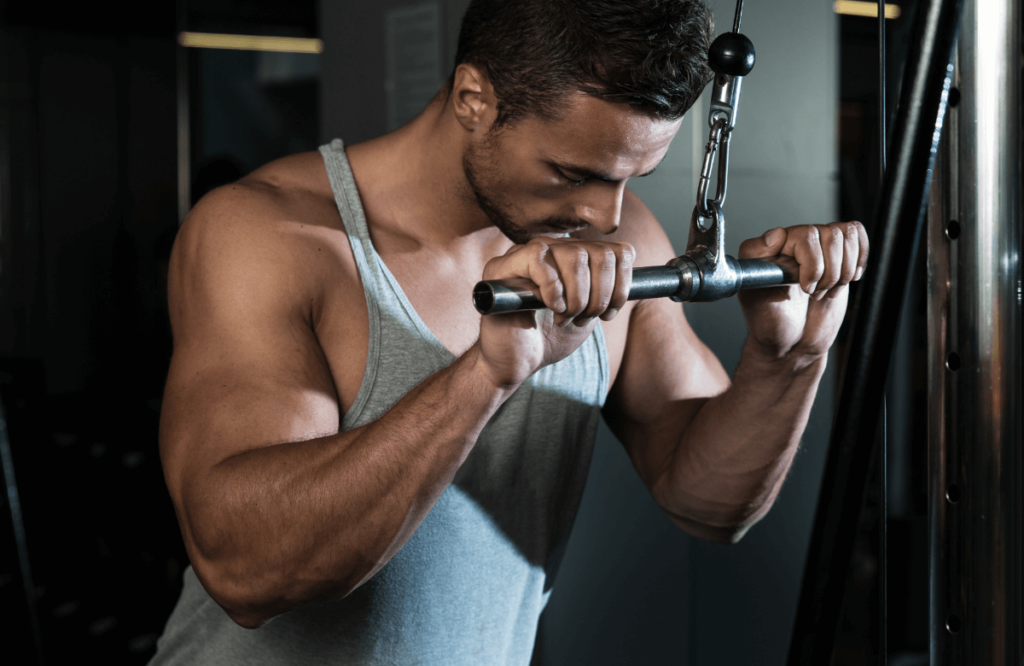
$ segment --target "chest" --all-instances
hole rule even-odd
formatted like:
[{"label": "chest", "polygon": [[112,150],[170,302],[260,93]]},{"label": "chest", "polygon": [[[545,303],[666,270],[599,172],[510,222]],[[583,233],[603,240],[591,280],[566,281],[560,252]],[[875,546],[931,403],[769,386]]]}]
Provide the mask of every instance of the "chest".
[{"label": "chest", "polygon": [[481,316],[473,306],[471,296],[473,287],[480,278],[484,266],[475,262],[461,262],[446,261],[432,263],[418,260],[404,261],[390,257],[385,260],[400,289],[415,311],[415,315],[442,345],[456,357],[462,356],[478,339]]},{"label": "chest", "polygon": [[346,239],[343,247],[336,248],[329,260],[334,262],[316,327],[316,336],[333,379],[343,413],[348,413],[358,394],[366,369],[371,340],[370,312],[365,294],[368,289],[376,301],[374,326],[378,329],[385,326],[408,329],[430,345],[439,343],[455,357],[460,356],[476,342],[479,332],[480,316],[472,305],[471,292],[484,267],[409,253],[380,255],[364,246],[360,247],[363,261],[356,260]]},{"label": "chest", "polygon": [[[412,252],[385,254],[367,254],[365,267],[369,274],[362,276],[347,244],[336,255],[339,277],[326,296],[316,333],[334,381],[342,411],[347,414],[357,398],[366,371],[370,340],[369,311],[364,294],[363,282],[378,294],[378,298],[406,300],[396,311],[405,323],[391,321],[390,325],[404,325],[418,328],[426,339],[434,338],[455,357],[459,357],[475,343],[479,335],[481,316],[472,305],[472,289],[482,274],[484,261],[462,261]],[[611,382],[615,378],[622,358],[628,326],[628,308],[613,321],[603,323]],[[379,312],[376,325],[381,325]]]}]

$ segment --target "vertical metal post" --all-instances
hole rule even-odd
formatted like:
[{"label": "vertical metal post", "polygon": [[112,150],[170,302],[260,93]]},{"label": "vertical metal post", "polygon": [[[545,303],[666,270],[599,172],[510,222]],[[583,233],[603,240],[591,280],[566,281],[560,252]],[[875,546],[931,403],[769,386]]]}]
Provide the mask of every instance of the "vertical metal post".
[{"label": "vertical metal post", "polygon": [[[888,462],[889,456],[887,395],[883,395],[879,433],[881,451],[878,457],[880,485],[878,563],[878,634],[879,666],[885,666],[888,662],[888,531]],[[877,18],[879,49],[879,116],[879,192],[881,192],[885,177],[886,163],[887,130],[886,59],[885,0],[877,0]]]},{"label": "vertical metal post", "polygon": [[918,4],[897,113],[893,125],[889,159],[876,214],[870,270],[866,272],[858,289],[850,331],[850,347],[842,372],[842,383],[830,443],[787,663],[791,666],[817,666],[831,662],[853,543],[874,446],[874,438],[881,411],[881,396],[886,382],[895,338],[895,328],[913,261],[927,203],[934,158],[942,128],[962,0],[924,0]]},{"label": "vertical metal post", "polygon": [[1019,0],[966,0],[954,81],[961,98],[952,110],[932,198],[929,238],[929,365],[930,663],[934,666],[1018,666],[1024,662],[1024,602],[1021,589],[1024,468],[1022,464],[1021,411],[1021,104],[1021,6]]},{"label": "vertical metal post", "polygon": [[[178,177],[178,219],[180,225],[189,213],[191,205],[190,129],[189,79],[188,52],[179,42],[176,48],[177,145]],[[187,21],[186,0],[177,0],[176,11],[177,15],[176,24],[178,36],[187,29]]]}]

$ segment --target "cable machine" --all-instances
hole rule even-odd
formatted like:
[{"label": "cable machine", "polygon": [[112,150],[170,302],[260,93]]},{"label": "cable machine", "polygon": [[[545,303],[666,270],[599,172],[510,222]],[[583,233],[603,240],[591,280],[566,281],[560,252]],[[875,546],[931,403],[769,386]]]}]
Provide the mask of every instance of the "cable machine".
[{"label": "cable machine", "polygon": [[[788,660],[789,666],[818,666],[831,663],[857,525],[872,460],[881,460],[883,485],[881,545],[880,663],[887,664],[886,643],[884,437],[875,436],[885,409],[884,396],[904,293],[922,236],[928,208],[929,412],[928,416],[930,664],[1007,666],[1024,664],[1024,596],[1022,592],[1024,499],[1021,386],[1021,125],[1022,11],[1019,0],[923,0],[918,4],[889,148],[885,147],[884,0],[879,1],[882,184],[873,229],[871,264],[852,303],[850,339]],[[742,262],[724,254],[724,214],[730,134],[735,125],[742,78],[754,67],[754,46],[739,31],[744,0],[738,0],[733,29],[713,42],[708,59],[715,73],[709,119],[710,128],[686,252],[665,267],[636,268],[629,299],[667,297],[680,301],[710,301],[731,296],[739,290],[796,283],[794,267],[778,261]],[[528,279],[479,282],[472,295],[482,314],[542,308]],[[720,149],[717,192],[713,201],[707,195],[715,153]],[[965,26],[956,51],[962,12]]]}]

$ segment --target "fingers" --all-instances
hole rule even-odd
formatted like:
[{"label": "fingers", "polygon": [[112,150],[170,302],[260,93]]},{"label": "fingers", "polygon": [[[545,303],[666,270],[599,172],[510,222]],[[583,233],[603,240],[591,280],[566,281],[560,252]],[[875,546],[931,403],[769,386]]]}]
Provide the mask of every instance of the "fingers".
[{"label": "fingers", "polygon": [[632,266],[635,253],[631,245],[623,243],[601,243],[586,243],[591,269],[590,292],[587,305],[581,315],[585,318],[597,316],[609,322],[627,302],[632,278]]},{"label": "fingers", "polygon": [[515,245],[505,255],[492,258],[485,266],[482,276],[483,280],[496,280],[512,278],[526,278],[535,284],[534,294],[543,301],[546,307],[557,313],[566,311],[566,304],[563,286],[556,263],[551,255],[549,246],[543,243],[531,243],[523,245]]},{"label": "fingers", "polygon": [[602,319],[611,320],[627,303],[632,281],[632,273],[636,252],[630,243],[610,243],[615,253],[616,261],[615,281],[608,309],[601,315]]},{"label": "fingers", "polygon": [[780,254],[787,239],[787,230],[780,227],[768,231],[761,237],[745,240],[740,246],[738,256],[741,259],[749,259],[769,257]]},{"label": "fingers", "polygon": [[590,253],[580,244],[556,244],[551,248],[566,295],[566,309],[561,313],[562,317],[555,320],[561,324],[582,314],[587,307],[591,293],[591,278]]},{"label": "fingers", "polygon": [[854,280],[860,280],[863,275],[866,268],[870,246],[868,236],[864,227],[859,221],[854,221],[846,224],[853,226],[856,230],[859,247],[859,251],[857,263],[857,268]]},{"label": "fingers", "polygon": [[839,278],[836,284],[827,293],[828,298],[834,298],[839,295],[841,288],[856,279],[858,270],[858,260],[860,253],[860,233],[855,223],[837,223],[829,226],[836,227],[843,236],[842,261],[839,271]]},{"label": "fingers", "polygon": [[484,279],[502,279],[512,277],[526,277],[537,285],[536,295],[556,314],[556,321],[560,326],[572,321],[579,326],[586,326],[595,316],[610,321],[627,302],[632,275],[632,266],[636,251],[628,243],[584,242],[573,240],[539,238],[512,248],[503,256],[490,260],[484,270]]},{"label": "fingers", "polygon": [[740,247],[739,258],[760,258],[782,254],[794,257],[799,265],[800,288],[818,301],[826,296],[834,299],[847,284],[860,279],[865,270],[869,246],[867,235],[862,224],[855,221],[825,225],[804,225],[770,230],[761,237],[747,240]]},{"label": "fingers", "polygon": [[822,251],[823,265],[822,275],[813,294],[818,301],[822,298],[834,287],[839,283],[843,267],[845,250],[845,239],[842,229],[836,225],[832,224],[817,227]]},{"label": "fingers", "polygon": [[797,260],[799,267],[799,278],[801,289],[808,294],[813,294],[817,289],[818,284],[825,272],[825,258],[823,254],[821,243],[821,235],[818,227],[810,225],[804,225],[786,229],[787,237],[780,254],[792,256]]},{"label": "fingers", "polygon": [[859,221],[829,224],[830,246],[827,251],[823,250],[829,273],[837,275],[835,281],[830,284],[824,281],[820,282],[815,297],[819,300],[827,295],[830,298],[836,298],[849,283],[859,280],[863,274],[866,266],[868,247],[868,238],[863,226]]},{"label": "fingers", "polygon": [[626,303],[632,276],[632,265],[635,253],[631,245],[623,243],[564,241],[552,245],[551,253],[555,260],[565,290],[567,306],[560,319],[559,324],[571,320],[579,326],[585,326],[594,316],[610,321]]}]

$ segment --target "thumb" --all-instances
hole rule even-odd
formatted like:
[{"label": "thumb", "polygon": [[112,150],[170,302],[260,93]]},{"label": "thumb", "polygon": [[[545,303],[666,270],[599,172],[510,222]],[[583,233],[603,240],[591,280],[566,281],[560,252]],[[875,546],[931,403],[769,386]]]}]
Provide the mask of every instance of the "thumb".
[{"label": "thumb", "polygon": [[783,227],[777,227],[766,232],[762,236],[744,241],[739,248],[739,259],[748,259],[768,257],[778,255],[784,247],[788,235]]}]

